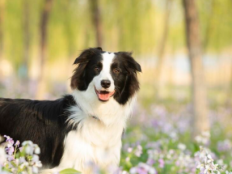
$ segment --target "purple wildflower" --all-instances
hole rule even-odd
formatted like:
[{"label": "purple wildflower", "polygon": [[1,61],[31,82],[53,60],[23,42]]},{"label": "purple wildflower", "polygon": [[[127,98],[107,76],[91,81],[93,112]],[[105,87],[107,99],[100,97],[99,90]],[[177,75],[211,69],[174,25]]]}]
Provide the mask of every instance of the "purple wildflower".
[{"label": "purple wildflower", "polygon": [[14,147],[12,146],[8,147],[5,148],[5,149],[8,155],[13,155],[14,151]]},{"label": "purple wildflower", "polygon": [[163,159],[161,158],[157,161],[159,161],[159,167],[162,168],[164,167],[165,163]]},{"label": "purple wildflower", "polygon": [[5,139],[6,137],[7,147],[10,147],[14,145],[14,142],[12,138],[6,135],[4,135]]},{"label": "purple wildflower", "polygon": [[147,164],[151,166],[155,163],[154,159],[150,158],[147,160]]},{"label": "purple wildflower", "polygon": [[20,141],[18,139],[15,144],[15,146],[19,146],[20,145]]}]

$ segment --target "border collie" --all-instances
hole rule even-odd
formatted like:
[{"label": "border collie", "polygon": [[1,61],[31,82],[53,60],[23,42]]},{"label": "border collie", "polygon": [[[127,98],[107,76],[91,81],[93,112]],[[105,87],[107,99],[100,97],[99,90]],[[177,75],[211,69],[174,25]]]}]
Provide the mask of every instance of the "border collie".
[{"label": "border collie", "polygon": [[137,72],[141,72],[141,66],[132,58],[131,53],[125,52],[106,52],[99,48],[91,48],[83,51],[73,64],[78,64],[71,78],[71,82],[72,94],[64,96],[65,97],[52,101],[42,101],[23,99],[14,99],[0,98],[0,134],[10,136],[16,140],[24,141],[25,140],[31,140],[38,145],[41,149],[40,159],[46,168],[52,168],[58,171],[67,168],[73,168],[84,173],[91,173],[88,163],[92,162],[102,168],[106,168],[110,166],[118,166],[120,160],[121,138],[124,129],[126,125],[126,121],[131,112],[132,106],[135,100],[137,91],[139,90],[139,83],[137,77]]}]

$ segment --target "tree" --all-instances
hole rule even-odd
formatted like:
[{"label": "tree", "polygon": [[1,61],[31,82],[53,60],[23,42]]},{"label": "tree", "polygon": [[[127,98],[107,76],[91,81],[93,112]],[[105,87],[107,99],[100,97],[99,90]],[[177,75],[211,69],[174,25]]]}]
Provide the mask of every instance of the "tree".
[{"label": "tree", "polygon": [[202,61],[202,57],[200,35],[198,16],[197,9],[196,10],[195,0],[183,0],[184,12],[185,19],[186,33],[186,38],[188,50],[188,54],[189,56],[191,66],[192,86],[192,98],[194,111],[193,124],[193,131],[192,133],[193,137],[203,132],[204,131],[209,131],[209,127],[210,127],[209,123],[207,106],[206,91],[205,83],[204,78],[204,70]]},{"label": "tree", "polygon": [[48,23],[50,15],[53,2],[53,0],[44,0],[44,3],[42,9],[40,21],[40,58],[40,74],[38,78],[38,85],[37,98],[41,98],[43,95],[45,91],[45,82],[44,76],[45,64],[47,48],[47,33]]},{"label": "tree", "polygon": [[[3,25],[4,15],[4,8],[5,0],[0,0],[0,65],[2,60],[3,54],[3,29],[4,23]],[[2,76],[1,68],[0,69],[0,81]]]},{"label": "tree", "polygon": [[164,25],[163,30],[163,34],[162,34],[158,50],[157,59],[156,67],[154,75],[154,78],[156,82],[156,97],[160,98],[159,91],[160,85],[161,75],[164,59],[164,53],[167,40],[169,25],[170,14],[171,10],[172,0],[166,0],[165,7]]},{"label": "tree", "polygon": [[96,40],[96,44],[98,44],[95,46],[102,46],[103,39],[102,32],[102,28],[101,17],[99,5],[99,0],[92,0],[88,1],[90,2],[90,7],[92,20],[94,28]]}]

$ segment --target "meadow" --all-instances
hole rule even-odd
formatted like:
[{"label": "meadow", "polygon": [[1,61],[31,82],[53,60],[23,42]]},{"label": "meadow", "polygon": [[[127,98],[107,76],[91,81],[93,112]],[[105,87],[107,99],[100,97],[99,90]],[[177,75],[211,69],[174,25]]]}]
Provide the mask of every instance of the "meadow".
[{"label": "meadow", "polygon": [[[116,173],[145,174],[207,174],[216,173],[227,174],[232,173],[232,143],[231,139],[232,135],[232,131],[230,122],[232,110],[228,105],[219,105],[217,101],[211,101],[210,108],[209,117],[211,124],[211,128],[210,132],[204,132],[193,139],[191,136],[193,108],[188,100],[184,101],[179,99],[167,99],[164,101],[155,101],[152,103],[144,98],[146,89],[144,89],[145,80],[141,80],[141,93],[138,97],[138,101],[128,122],[128,126],[122,138],[123,143],[120,166]],[[1,174],[12,173],[38,173],[39,168],[42,166],[38,156],[38,147],[31,142],[25,142],[21,144],[15,140],[10,139],[10,137],[7,137],[6,160],[4,162],[0,152],[0,161],[2,169],[0,171]],[[16,80],[5,80],[1,87],[0,94],[6,96],[20,98],[26,97],[33,98],[33,81],[29,82],[32,92],[28,91],[23,84]],[[55,87],[51,87],[53,92],[47,95],[47,98],[53,99],[60,96],[60,94],[66,93],[66,88],[65,84],[56,84]],[[107,173],[110,171],[103,171],[91,163],[95,173]],[[72,169],[69,169],[59,173],[61,174],[68,173],[78,173]],[[16,143],[15,147],[11,146]],[[20,148],[21,146],[21,150],[15,151]]]}]

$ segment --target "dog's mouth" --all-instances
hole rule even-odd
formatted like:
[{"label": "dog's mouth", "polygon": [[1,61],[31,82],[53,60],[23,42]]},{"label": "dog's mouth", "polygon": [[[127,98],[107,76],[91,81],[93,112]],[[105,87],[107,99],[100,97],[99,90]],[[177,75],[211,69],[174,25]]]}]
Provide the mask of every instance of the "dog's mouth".
[{"label": "dog's mouth", "polygon": [[105,101],[104,102],[109,100],[111,96],[113,96],[115,92],[116,91],[111,92],[103,90],[99,91],[95,88],[95,91],[97,95],[99,100],[101,101]]}]

